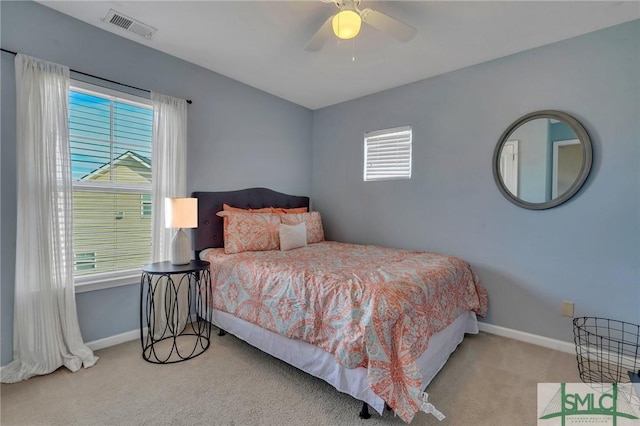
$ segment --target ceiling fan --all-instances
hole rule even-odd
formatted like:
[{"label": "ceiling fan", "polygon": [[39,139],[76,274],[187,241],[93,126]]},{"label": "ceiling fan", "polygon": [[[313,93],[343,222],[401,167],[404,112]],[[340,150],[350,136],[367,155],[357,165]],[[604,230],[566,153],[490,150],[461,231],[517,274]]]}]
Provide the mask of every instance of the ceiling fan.
[{"label": "ceiling fan", "polygon": [[406,42],[412,39],[416,33],[416,29],[385,14],[369,8],[359,9],[361,0],[321,0],[327,3],[334,3],[340,10],[338,13],[328,18],[305,47],[306,52],[318,52],[333,35],[341,39],[351,39],[358,35],[362,22],[364,22],[372,27],[393,37],[402,42]]}]

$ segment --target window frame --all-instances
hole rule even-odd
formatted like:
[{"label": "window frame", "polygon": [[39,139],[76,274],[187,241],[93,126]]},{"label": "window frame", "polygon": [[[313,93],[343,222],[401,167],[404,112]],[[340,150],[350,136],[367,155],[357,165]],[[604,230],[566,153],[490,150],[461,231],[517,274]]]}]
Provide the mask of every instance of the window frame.
[{"label": "window frame", "polygon": [[[364,133],[364,151],[363,174],[363,182],[369,182],[382,181],[411,179],[412,175],[413,130],[411,125],[397,127],[384,129]],[[393,135],[407,133],[408,135],[408,164],[403,165],[408,167],[408,173],[401,174],[397,173],[395,175],[380,177],[374,177],[370,176],[371,172],[376,170],[375,164],[369,165],[373,162],[369,159],[371,155],[369,141],[374,138],[388,137],[390,143],[392,143]],[[398,146],[401,144],[398,141]]]},{"label": "window frame", "polygon": [[[75,276],[75,268],[73,268],[75,293],[80,293],[126,285],[136,284],[141,274],[141,268],[130,269],[79,276]],[[142,97],[73,79],[71,81],[68,92],[74,91],[107,98],[112,101],[121,102],[144,108],[153,110],[152,101]],[[145,185],[130,183],[125,184],[117,182],[103,182],[77,181],[72,179],[72,191],[120,193],[131,193],[140,194],[142,199],[142,194],[152,194],[152,184]],[[141,203],[141,218],[142,214],[142,201]]]}]

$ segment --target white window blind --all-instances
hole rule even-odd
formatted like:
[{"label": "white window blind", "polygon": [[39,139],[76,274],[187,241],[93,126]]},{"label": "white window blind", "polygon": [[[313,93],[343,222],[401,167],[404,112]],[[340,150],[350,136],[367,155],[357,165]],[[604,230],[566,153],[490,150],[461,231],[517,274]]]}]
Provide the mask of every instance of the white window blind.
[{"label": "white window blind", "polygon": [[83,83],[82,88],[73,84],[70,92],[69,123],[73,186],[74,190],[73,244],[74,250],[74,273],[76,277],[99,277],[107,279],[139,268],[151,260],[151,155],[153,112],[150,101],[142,99],[96,87],[89,89]]},{"label": "white window blind", "polygon": [[364,144],[364,181],[384,180],[395,179],[411,179],[412,132],[411,126],[404,126],[395,128],[388,129],[365,133]]}]

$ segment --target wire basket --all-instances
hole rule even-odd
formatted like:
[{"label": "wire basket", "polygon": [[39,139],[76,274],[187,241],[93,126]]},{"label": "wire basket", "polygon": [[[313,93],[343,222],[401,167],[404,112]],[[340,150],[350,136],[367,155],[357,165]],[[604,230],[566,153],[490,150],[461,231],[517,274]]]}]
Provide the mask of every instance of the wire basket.
[{"label": "wire basket", "polygon": [[630,383],[632,374],[640,374],[640,325],[609,319],[593,317],[578,317],[573,320],[574,338],[579,372],[581,380],[585,383]]}]

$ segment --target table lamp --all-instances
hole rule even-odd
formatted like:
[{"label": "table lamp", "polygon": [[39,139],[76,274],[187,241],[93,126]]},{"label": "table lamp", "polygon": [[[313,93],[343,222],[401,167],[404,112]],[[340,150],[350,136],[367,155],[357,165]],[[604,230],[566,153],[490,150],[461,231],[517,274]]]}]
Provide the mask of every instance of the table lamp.
[{"label": "table lamp", "polygon": [[190,263],[191,259],[191,246],[189,238],[183,230],[183,228],[196,228],[198,219],[197,214],[197,198],[165,198],[165,228],[178,228],[171,241],[170,248],[170,263],[174,265],[182,265]]}]

